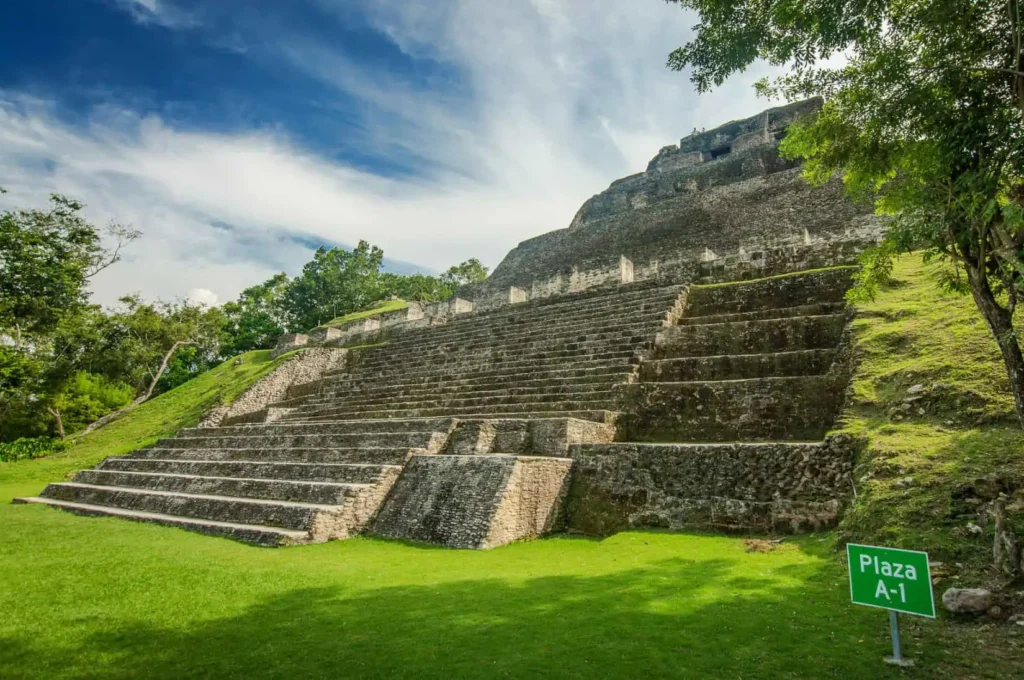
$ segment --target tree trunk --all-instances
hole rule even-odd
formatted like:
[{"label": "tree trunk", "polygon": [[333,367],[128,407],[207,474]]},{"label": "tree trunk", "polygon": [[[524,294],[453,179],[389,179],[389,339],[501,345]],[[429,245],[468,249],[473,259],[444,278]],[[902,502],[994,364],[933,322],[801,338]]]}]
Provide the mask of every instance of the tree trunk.
[{"label": "tree trunk", "polygon": [[146,392],[123,408],[107,415],[90,424],[83,430],[75,435],[74,438],[83,436],[123,416],[150,398],[160,378],[165,371],[170,360],[178,349],[183,346],[197,344],[191,341],[180,341],[175,343],[164,356],[158,371],[153,378]]},{"label": "tree trunk", "polygon": [[65,432],[63,424],[61,415],[59,409],[53,408],[47,408],[48,411],[55,419],[59,437],[63,441],[65,438]]},{"label": "tree trunk", "polygon": [[1024,429],[1024,357],[1013,329],[1012,316],[1008,309],[1001,306],[996,299],[986,279],[975,267],[968,265],[967,270],[969,283],[975,303],[985,319],[1000,349],[1014,399],[1016,412],[1020,425]]}]

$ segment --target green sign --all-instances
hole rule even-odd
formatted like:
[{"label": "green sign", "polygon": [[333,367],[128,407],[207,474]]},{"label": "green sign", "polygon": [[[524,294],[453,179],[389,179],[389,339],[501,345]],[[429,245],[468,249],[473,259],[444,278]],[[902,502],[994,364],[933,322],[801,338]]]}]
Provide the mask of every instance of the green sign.
[{"label": "green sign", "polygon": [[927,553],[923,552],[853,544],[847,544],[851,597],[853,603],[927,617],[935,619],[935,608]]}]

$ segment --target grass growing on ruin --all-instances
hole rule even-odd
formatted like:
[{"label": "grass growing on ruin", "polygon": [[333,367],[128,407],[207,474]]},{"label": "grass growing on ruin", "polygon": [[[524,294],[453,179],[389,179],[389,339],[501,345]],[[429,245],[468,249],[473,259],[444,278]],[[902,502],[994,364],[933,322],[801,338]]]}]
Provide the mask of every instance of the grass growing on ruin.
[{"label": "grass growing on ruin", "polygon": [[61,480],[64,476],[77,470],[94,466],[107,456],[124,454],[172,434],[181,428],[196,425],[205,412],[219,405],[230,403],[250,385],[291,357],[291,353],[272,359],[268,350],[250,352],[234,358],[172,390],[146,402],[122,418],[78,440],[67,450],[45,459],[0,464],[0,503],[6,503],[16,496],[35,495],[48,482]]},{"label": "grass growing on ruin", "polygon": [[[767,553],[746,553],[741,538],[629,532],[601,541],[554,538],[477,553],[365,539],[286,549],[263,549],[159,526],[75,516],[44,507],[2,505],[0,513],[0,609],[0,667],[5,678],[366,677],[466,678],[520,677],[859,678],[1012,677],[1012,660],[965,653],[949,643],[946,623],[906,619],[904,626],[907,652],[918,658],[918,667],[908,674],[882,665],[888,643],[885,613],[849,605],[845,573],[829,549],[830,536],[802,537]],[[1012,639],[1001,648],[1013,653]]]},{"label": "grass growing on ruin", "polygon": [[408,307],[408,302],[401,300],[387,300],[369,310],[358,311],[338,317],[318,327],[319,328],[340,326],[350,322],[379,315],[384,313],[401,310]]},{"label": "grass growing on ruin", "polygon": [[[936,560],[961,562],[963,582],[983,582],[991,559],[992,527],[987,511],[987,480],[1001,479],[1024,489],[1024,433],[1018,427],[1000,353],[970,297],[945,292],[938,283],[942,263],[923,264],[919,255],[902,257],[895,269],[896,284],[869,303],[860,305],[854,325],[860,362],[853,383],[853,399],[844,416],[844,430],[871,442],[858,458],[855,474],[858,497],[840,525],[845,537],[861,541],[928,550]],[[1024,528],[1024,497],[1019,491],[1011,514],[1018,527]],[[969,521],[985,529],[979,536],[966,528]]]}]

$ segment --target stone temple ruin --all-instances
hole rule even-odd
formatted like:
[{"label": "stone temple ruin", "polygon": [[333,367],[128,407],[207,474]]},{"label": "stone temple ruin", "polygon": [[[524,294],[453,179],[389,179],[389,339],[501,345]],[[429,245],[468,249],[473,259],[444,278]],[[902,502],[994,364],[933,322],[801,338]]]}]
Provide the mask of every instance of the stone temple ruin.
[{"label": "stone temple ruin", "polygon": [[570,226],[520,243],[484,282],[465,287],[453,299],[282,339],[279,350],[312,345],[202,425],[47,487],[39,498],[27,499],[81,513],[154,521],[269,546],[345,538],[360,532],[469,548],[485,548],[561,530],[603,535],[630,527],[701,528],[716,530],[804,531],[833,523],[851,487],[849,443],[826,435],[841,409],[851,370],[848,312],[843,302],[857,253],[879,236],[879,225],[866,210],[847,201],[838,182],[811,188],[776,149],[790,122],[821,105],[810,100],[692,135],[658,153],[644,172],[618,181],[583,205]]}]

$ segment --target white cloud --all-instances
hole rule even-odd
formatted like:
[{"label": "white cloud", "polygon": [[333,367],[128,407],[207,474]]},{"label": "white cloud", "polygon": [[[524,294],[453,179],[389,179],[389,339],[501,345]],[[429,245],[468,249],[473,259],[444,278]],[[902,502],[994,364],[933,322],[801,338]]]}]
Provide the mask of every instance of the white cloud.
[{"label": "white cloud", "polygon": [[[697,98],[685,76],[665,69],[667,52],[686,40],[693,17],[660,2],[624,3],[613,0],[537,0],[507,4],[466,0],[442,5],[406,0],[366,0],[363,9],[370,22],[411,56],[442,63],[458,75],[458,90],[430,88],[360,66],[331,46],[298,38],[245,35],[246,43],[266,46],[251,58],[277,58],[316,77],[342,95],[365,101],[368,114],[359,127],[338,130],[352,147],[425,169],[419,176],[388,179],[328,159],[296,144],[283,128],[222,133],[177,129],[157,117],[141,117],[130,111],[96,111],[84,125],[68,126],[45,103],[0,91],[0,184],[11,190],[0,205],[39,204],[51,190],[83,198],[93,219],[127,221],[146,233],[120,264],[103,273],[95,283],[96,298],[105,303],[133,289],[149,297],[179,297],[201,288],[223,301],[283,268],[294,274],[311,253],[299,240],[349,243],[365,238],[382,247],[387,256],[439,270],[473,256],[493,267],[518,241],[568,225],[581,203],[619,177],[642,170],[657,150],[691,131],[755,113],[767,105],[754,97],[750,83],[762,74],[755,69],[710,95]],[[341,14],[352,10],[348,0],[316,0]],[[157,0],[131,0],[152,13],[164,8]]]},{"label": "white cloud", "polygon": [[216,305],[218,301],[218,295],[209,289],[203,288],[195,288],[190,290],[188,296],[188,301],[195,305],[209,306],[208,307]]},{"label": "white cloud", "polygon": [[136,21],[143,24],[154,24],[173,28],[190,27],[196,24],[195,19],[165,0],[113,0],[114,4],[129,12]]}]

